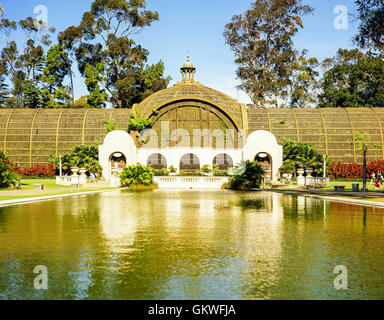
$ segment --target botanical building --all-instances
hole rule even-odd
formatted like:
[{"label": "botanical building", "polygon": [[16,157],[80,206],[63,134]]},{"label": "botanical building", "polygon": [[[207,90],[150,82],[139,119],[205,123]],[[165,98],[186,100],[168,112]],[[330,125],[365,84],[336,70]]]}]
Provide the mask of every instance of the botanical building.
[{"label": "botanical building", "polygon": [[[255,152],[267,153],[269,161],[273,162],[271,152],[279,153],[277,144],[287,139],[299,142],[310,142],[319,152],[328,154],[333,161],[353,162],[362,160],[362,156],[356,136],[363,137],[369,147],[368,160],[384,159],[384,110],[380,108],[312,109],[302,109],[248,108],[223,93],[204,86],[195,80],[195,68],[188,59],[181,69],[183,80],[172,87],[156,93],[131,109],[0,109],[0,148],[8,154],[11,160],[23,167],[28,167],[38,163],[44,163],[61,153],[71,151],[74,146],[82,144],[95,145],[105,145],[105,139],[112,143],[118,143],[119,139],[130,139],[121,132],[126,131],[131,114],[137,109],[139,116],[155,118],[148,134],[149,141],[148,145],[135,146],[136,156],[126,155],[126,163],[138,161],[160,166],[175,164],[177,168],[194,168],[197,159],[199,165],[216,163],[222,167],[230,166],[247,157],[254,159],[259,156]],[[112,121],[120,131],[119,137],[106,139],[105,119]],[[266,150],[267,146],[274,144],[274,136],[277,140],[275,150]],[[215,134],[221,130],[225,132],[224,138]],[[107,161],[119,161],[110,154]],[[123,152],[116,147],[112,152],[116,153]],[[211,131],[209,139],[203,134]],[[171,134],[164,137],[162,130]],[[277,170],[271,163],[273,171]],[[130,152],[135,152],[131,147]]]}]

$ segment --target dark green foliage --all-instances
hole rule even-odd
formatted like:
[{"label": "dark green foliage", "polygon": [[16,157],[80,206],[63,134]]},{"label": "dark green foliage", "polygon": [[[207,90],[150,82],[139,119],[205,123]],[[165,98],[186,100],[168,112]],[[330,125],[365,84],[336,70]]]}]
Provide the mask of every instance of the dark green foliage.
[{"label": "dark green foliage", "polygon": [[62,46],[58,44],[49,49],[45,61],[45,66],[43,70],[43,75],[41,78],[43,86],[42,95],[44,105],[48,108],[59,108],[68,107],[71,101],[69,89],[70,88],[63,86],[64,78],[70,74],[71,63],[68,57],[68,53],[64,51]]},{"label": "dark green foliage", "polygon": [[24,107],[27,108],[41,108],[43,105],[43,101],[41,95],[41,90],[39,89],[35,80],[25,80],[23,83],[24,88],[23,89],[23,99],[22,97]]},{"label": "dark green foliage", "polygon": [[130,166],[126,168],[124,168],[122,173],[120,174],[121,182],[122,187],[131,187],[137,185],[150,186],[154,184],[153,178],[154,174],[151,168],[138,164],[139,165],[134,166]]},{"label": "dark green foliage", "polygon": [[258,164],[250,161],[242,162],[235,170],[235,175],[230,178],[229,185],[229,189],[240,190],[249,190],[253,188],[259,188],[263,180],[264,171],[262,167]]},{"label": "dark green foliage", "polygon": [[356,49],[352,50],[340,49],[337,55],[332,59],[327,59],[323,64],[329,69],[324,74],[322,82],[322,92],[320,95],[320,100],[319,107],[384,107],[384,61],[382,56],[377,56],[367,55]]},{"label": "dark green foliage", "polygon": [[226,42],[235,54],[238,67],[237,76],[241,81],[239,88],[245,91],[250,97],[256,106],[264,106],[264,104],[271,104],[276,107],[280,106],[279,100],[285,101],[282,106],[287,106],[291,91],[295,83],[304,90],[308,90],[310,77],[305,81],[297,81],[296,76],[303,73],[312,73],[313,71],[308,72],[306,68],[311,68],[311,64],[301,55],[306,62],[299,59],[299,53],[294,49],[293,38],[300,28],[303,28],[302,17],[312,12],[313,8],[302,4],[301,0],[257,0],[251,3],[251,8],[242,15],[235,15],[226,26],[224,35]]},{"label": "dark green foliage", "polygon": [[100,88],[99,83],[100,79],[102,78],[105,71],[105,67],[103,63],[98,63],[95,67],[91,65],[87,64],[85,71],[85,75],[86,79],[85,82],[89,92],[90,92],[87,98],[87,108],[103,108],[106,106],[105,102],[107,101],[108,95],[105,90]]},{"label": "dark green foliage", "polygon": [[164,168],[159,170],[157,169],[152,169],[152,170],[154,174],[154,176],[169,176],[169,172],[170,173],[166,168]]},{"label": "dark green foliage", "polygon": [[[71,175],[71,167],[86,168],[88,174],[93,173],[101,173],[102,169],[98,161],[98,150],[96,146],[81,145],[75,147],[72,153],[65,153],[62,157],[62,166],[63,174]],[[59,169],[60,157],[56,157],[53,162],[57,170]]]},{"label": "dark green foliage", "polygon": [[0,189],[8,188],[12,185],[15,186],[15,185],[20,179],[20,178],[17,174],[13,172],[14,166],[9,160],[5,153],[2,151],[0,151]]},{"label": "dark green foliage", "polygon": [[[323,173],[323,155],[318,152],[308,143],[297,143],[287,140],[282,143],[283,147],[283,164],[279,171],[282,173],[288,173],[295,174],[298,168],[302,168],[313,167],[315,174],[319,175]],[[330,164],[330,160],[331,159],[327,158],[326,162],[328,169]]]},{"label": "dark green foliage", "polygon": [[[152,66],[146,67],[148,51],[143,48],[132,40],[131,36],[153,22],[159,19],[158,13],[147,10],[145,0],[130,1],[124,0],[96,0],[92,2],[90,11],[84,13],[80,25],[76,27],[72,26],[59,34],[59,41],[67,48],[73,48],[78,64],[80,72],[84,75],[88,64],[95,67],[102,62],[105,66],[105,73],[97,77],[97,81],[109,95],[109,99],[115,107],[130,107],[134,104],[140,102],[150,94],[167,87],[169,79],[163,77],[164,67],[162,61]],[[100,100],[102,94],[99,88],[96,100]]]},{"label": "dark green foliage", "polygon": [[355,42],[362,48],[370,50],[372,52],[376,51],[382,54],[384,53],[384,0],[355,0],[358,10],[358,16],[360,21],[359,30],[358,28],[359,33],[355,38]]}]

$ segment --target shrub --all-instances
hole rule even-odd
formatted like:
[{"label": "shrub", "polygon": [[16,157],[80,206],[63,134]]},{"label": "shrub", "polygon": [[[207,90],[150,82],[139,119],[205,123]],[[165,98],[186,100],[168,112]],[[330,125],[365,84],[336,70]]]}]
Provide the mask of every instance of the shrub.
[{"label": "shrub", "polygon": [[12,185],[16,185],[16,184],[20,179],[19,175],[14,172],[15,167],[13,163],[11,162],[3,151],[0,151],[0,187],[1,189],[8,188]]},{"label": "shrub", "polygon": [[174,166],[170,166],[169,168],[169,172],[172,173],[176,173],[177,171],[177,170]]},{"label": "shrub", "polygon": [[154,174],[151,168],[143,166],[144,165],[137,164],[135,167],[135,165],[124,168],[121,174],[120,175],[121,181],[121,185],[124,187],[130,187],[140,185],[145,186],[149,186],[154,185],[154,181],[153,180]]},{"label": "shrub", "polygon": [[55,176],[56,171],[53,163],[48,163],[46,164],[36,164],[34,167],[22,169],[17,166],[19,165],[15,165],[14,170],[14,172],[23,177],[40,177],[49,178]]},{"label": "shrub", "polygon": [[[87,171],[88,174],[94,173],[95,174],[102,172],[102,168],[99,163],[98,158],[98,148],[95,146],[84,145],[80,145],[75,147],[72,153],[65,153],[62,157],[62,168],[63,174],[71,174],[71,167],[75,166],[80,168],[84,167]],[[60,160],[58,156],[53,162],[57,170],[59,170],[59,166]]]},{"label": "shrub", "polygon": [[229,175],[227,170],[215,170],[213,173],[214,176],[227,176]]},{"label": "shrub", "polygon": [[202,172],[201,174],[200,170],[195,170],[197,171],[180,171],[178,175],[179,176],[202,176]]},{"label": "shrub", "polygon": [[[315,150],[309,143],[297,143],[287,140],[282,143],[283,147],[283,164],[279,171],[282,173],[287,173],[296,174],[296,169],[302,167],[313,167],[315,175],[321,175],[323,172],[323,155]],[[329,168],[330,159],[327,158],[326,163]]]},{"label": "shrub", "polygon": [[169,171],[165,168],[163,168],[159,170],[157,169],[152,169],[152,170],[154,174],[154,176],[169,176]]},{"label": "shrub", "polygon": [[261,165],[250,161],[246,161],[241,163],[239,167],[235,169],[235,173],[242,173],[231,177],[229,183],[227,187],[230,189],[241,190],[249,190],[253,188],[258,188],[261,184],[263,179],[264,171]]},{"label": "shrub", "polygon": [[209,165],[205,165],[201,167],[200,170],[201,173],[206,174],[211,173],[212,171]]},{"label": "shrub", "polygon": [[[351,163],[335,162],[331,162],[329,172],[329,177],[332,179],[361,179],[363,176],[363,165],[359,163]],[[378,161],[374,161],[367,163],[367,178],[371,177],[372,173],[376,173],[376,177],[379,172],[384,173],[384,160],[380,160]]]}]

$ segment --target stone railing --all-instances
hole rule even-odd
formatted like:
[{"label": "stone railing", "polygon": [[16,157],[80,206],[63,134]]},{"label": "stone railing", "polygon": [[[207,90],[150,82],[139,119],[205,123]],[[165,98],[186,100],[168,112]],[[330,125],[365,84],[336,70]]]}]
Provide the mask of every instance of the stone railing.
[{"label": "stone railing", "polygon": [[71,176],[56,176],[56,184],[58,185],[71,186]]},{"label": "stone railing", "polygon": [[330,185],[330,181],[329,178],[308,176],[306,177],[305,178],[305,184],[306,186],[321,187],[325,187]]},{"label": "stone railing", "polygon": [[154,181],[158,184],[159,189],[221,189],[222,185],[229,181],[229,177],[211,177],[207,176],[203,177],[193,176],[189,177],[185,176],[167,176],[165,177],[154,177]]}]

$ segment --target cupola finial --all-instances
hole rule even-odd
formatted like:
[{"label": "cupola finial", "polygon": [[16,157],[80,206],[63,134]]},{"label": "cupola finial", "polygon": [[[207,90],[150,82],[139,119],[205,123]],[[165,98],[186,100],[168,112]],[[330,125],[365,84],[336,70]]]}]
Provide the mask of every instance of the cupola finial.
[{"label": "cupola finial", "polygon": [[181,69],[182,77],[182,82],[185,83],[194,83],[194,75],[196,71],[196,69],[191,62],[190,59],[189,53],[188,53],[186,62],[184,64]]}]

